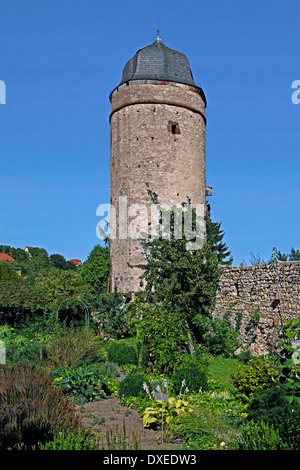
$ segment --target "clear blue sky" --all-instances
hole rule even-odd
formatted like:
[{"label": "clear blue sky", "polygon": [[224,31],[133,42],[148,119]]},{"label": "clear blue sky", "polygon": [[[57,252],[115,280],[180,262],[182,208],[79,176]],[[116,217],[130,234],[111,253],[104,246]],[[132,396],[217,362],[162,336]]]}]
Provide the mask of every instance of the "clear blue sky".
[{"label": "clear blue sky", "polygon": [[96,235],[96,209],[99,204],[110,202],[110,160],[109,93],[120,81],[123,67],[139,48],[150,44],[155,40],[157,27],[166,46],[187,54],[196,83],[202,86],[207,98],[207,184],[213,186],[213,195],[210,199],[213,220],[221,223],[236,266],[243,261],[248,265],[251,251],[268,260],[274,245],[283,252],[300,248],[299,234],[300,230],[300,106],[292,103],[292,82],[300,79],[300,0],[150,0],[0,0],[1,33],[0,48],[0,79],[6,83],[6,105],[0,105],[0,243],[23,248],[27,245],[44,247],[49,254],[61,252],[67,259],[78,258],[84,261],[93,247],[99,240]]}]

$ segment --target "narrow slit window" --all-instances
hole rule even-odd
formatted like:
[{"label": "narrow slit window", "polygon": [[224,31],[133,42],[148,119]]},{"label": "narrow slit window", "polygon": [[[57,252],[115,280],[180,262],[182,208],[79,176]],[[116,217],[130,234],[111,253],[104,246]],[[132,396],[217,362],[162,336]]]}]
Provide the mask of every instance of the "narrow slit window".
[{"label": "narrow slit window", "polygon": [[180,129],[178,123],[176,122],[169,121],[168,124],[168,130],[172,135],[176,135],[180,134]]}]

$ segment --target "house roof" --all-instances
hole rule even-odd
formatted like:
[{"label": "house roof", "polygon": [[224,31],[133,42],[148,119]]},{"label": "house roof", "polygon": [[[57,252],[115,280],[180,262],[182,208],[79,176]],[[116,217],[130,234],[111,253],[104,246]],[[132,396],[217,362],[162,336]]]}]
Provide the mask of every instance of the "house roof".
[{"label": "house roof", "polygon": [[7,261],[14,262],[16,263],[15,259],[8,255],[9,254],[4,253],[0,253],[0,261]]},{"label": "house roof", "polygon": [[78,259],[71,259],[70,262],[72,262],[77,265],[81,265],[82,264],[80,260]]}]

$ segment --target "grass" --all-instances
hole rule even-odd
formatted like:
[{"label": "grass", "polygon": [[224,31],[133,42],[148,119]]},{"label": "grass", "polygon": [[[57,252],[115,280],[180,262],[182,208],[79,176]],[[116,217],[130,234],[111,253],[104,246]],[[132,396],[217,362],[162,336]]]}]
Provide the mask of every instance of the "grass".
[{"label": "grass", "polygon": [[212,358],[212,359],[208,367],[208,375],[212,378],[221,382],[226,386],[229,386],[231,378],[231,374],[237,370],[237,366],[243,364],[236,359],[229,358],[225,358],[220,356],[216,356]]}]

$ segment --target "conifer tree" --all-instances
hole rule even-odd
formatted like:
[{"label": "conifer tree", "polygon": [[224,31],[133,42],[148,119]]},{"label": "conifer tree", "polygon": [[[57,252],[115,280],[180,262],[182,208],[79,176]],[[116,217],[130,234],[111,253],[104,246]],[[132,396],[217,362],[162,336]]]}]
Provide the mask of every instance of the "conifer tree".
[{"label": "conifer tree", "polygon": [[225,243],[223,241],[224,233],[221,229],[221,223],[216,222],[212,222],[210,218],[206,216],[206,225],[207,241],[210,245],[214,253],[216,254],[218,263],[228,265],[232,265],[233,259],[229,250]]}]

